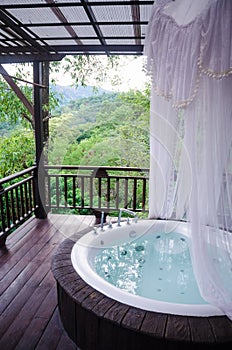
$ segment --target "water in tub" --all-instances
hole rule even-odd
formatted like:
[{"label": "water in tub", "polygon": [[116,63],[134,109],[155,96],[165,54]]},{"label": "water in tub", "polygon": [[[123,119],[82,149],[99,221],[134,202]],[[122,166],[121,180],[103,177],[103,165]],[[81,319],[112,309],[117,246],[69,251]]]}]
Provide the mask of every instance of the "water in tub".
[{"label": "water in tub", "polygon": [[205,300],[200,296],[199,290],[193,273],[189,248],[188,239],[185,235],[175,232],[163,233],[165,232],[152,232],[134,241],[110,248],[103,249],[96,257],[96,268],[99,275],[110,283],[130,293],[153,299],[175,303],[192,304],[206,304]]}]

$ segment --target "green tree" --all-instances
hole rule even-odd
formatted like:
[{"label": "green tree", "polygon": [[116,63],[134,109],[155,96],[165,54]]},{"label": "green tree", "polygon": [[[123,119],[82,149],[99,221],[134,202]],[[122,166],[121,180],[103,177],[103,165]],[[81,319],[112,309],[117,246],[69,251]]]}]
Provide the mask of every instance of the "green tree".
[{"label": "green tree", "polygon": [[[87,85],[89,81],[95,79],[96,82],[104,81],[111,71],[113,67],[116,67],[118,63],[118,56],[111,56],[103,59],[97,56],[88,56],[66,56],[61,62],[50,62],[50,72],[59,72],[63,71],[65,73],[69,72],[73,81],[73,85],[77,86],[82,85]],[[13,124],[20,122],[23,126],[30,125],[33,130],[34,128],[34,122],[33,118],[23,104],[3,78],[0,78],[0,101],[1,105],[0,122],[9,122]],[[17,69],[15,76],[16,78],[15,83],[18,79],[32,81],[31,77],[32,65],[21,63],[15,65]],[[57,96],[50,90],[49,106],[45,106],[49,113],[53,110],[57,111],[57,107],[59,96]],[[24,83],[19,86],[30,103],[33,99],[33,93],[32,84]],[[55,83],[54,78],[51,83]]]},{"label": "green tree", "polygon": [[1,153],[0,162],[0,174],[1,178],[10,175],[19,171],[27,168],[33,165],[35,157],[33,132],[29,130],[21,129],[7,137],[2,137],[0,140],[0,155]]},{"label": "green tree", "polygon": [[[63,164],[83,165],[128,166],[149,167],[149,100],[146,92],[129,91],[131,92],[116,95],[114,100],[104,98],[100,107],[95,115],[95,123],[90,123],[82,124],[82,130],[81,135],[77,133],[76,142],[69,142],[71,138],[64,135],[69,135],[70,131],[65,131],[65,125],[63,124],[62,132],[64,133],[63,140],[66,140],[66,145],[62,144],[63,158]],[[79,110],[76,111],[76,120],[78,124],[78,116],[82,106],[79,100]],[[57,165],[56,158],[53,151],[53,160]]]}]

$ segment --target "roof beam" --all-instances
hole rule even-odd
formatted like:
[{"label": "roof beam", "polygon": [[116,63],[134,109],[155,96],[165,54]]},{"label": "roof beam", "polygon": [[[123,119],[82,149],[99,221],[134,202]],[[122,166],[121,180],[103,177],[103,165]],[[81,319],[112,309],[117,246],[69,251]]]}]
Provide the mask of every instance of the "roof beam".
[{"label": "roof beam", "polygon": [[90,6],[89,5],[88,0],[81,0],[81,4],[82,4],[87,15],[90,21],[90,23],[93,27],[98,38],[102,45],[106,45],[106,41],[103,38],[103,36],[100,28],[98,23],[97,22],[94,14]]},{"label": "roof beam", "polygon": [[[19,54],[12,55],[0,55],[0,64],[15,63],[31,62],[44,61],[58,61],[62,60],[65,56],[65,54],[31,54],[27,55]],[[2,47],[1,50],[2,52]]]},{"label": "roof beam", "polygon": [[7,25],[4,27],[8,28],[9,27],[15,33],[19,36],[19,40],[24,39],[22,40],[26,40],[29,44],[38,49],[46,52],[47,50],[40,45],[29,35],[22,29],[21,30],[20,26],[16,23],[0,9],[0,20]]},{"label": "roof beam", "polygon": [[[131,10],[132,20],[135,22],[140,22],[140,8],[138,4],[131,4]],[[135,37],[140,37],[141,35],[141,25],[137,23],[133,25],[134,33]],[[136,44],[139,45],[141,44],[141,39],[135,39]]]},{"label": "roof beam", "polygon": [[[81,26],[100,25],[102,26],[107,25],[111,26],[126,25],[132,25],[136,24],[141,25],[147,25],[148,23],[148,21],[139,21],[141,22],[135,21],[116,21],[112,22],[100,21],[95,21],[91,23],[89,22],[69,22],[68,25],[71,26]],[[51,27],[64,26],[64,24],[59,22],[55,23],[57,22],[53,23],[49,22],[50,23],[30,23],[21,25],[21,27],[29,28],[36,27]],[[4,28],[3,29],[7,26],[3,25],[0,25],[0,28]]]},{"label": "roof beam", "polygon": [[52,47],[58,52],[62,54],[62,53],[71,52],[86,52],[86,51],[91,53],[104,51],[111,52],[111,51],[118,52],[116,51],[125,52],[139,52],[143,50],[143,45],[78,45],[56,45]]},{"label": "roof beam", "polygon": [[[34,8],[38,8],[59,7],[74,7],[72,6],[79,7],[77,6],[82,7],[83,5],[79,2],[60,2],[51,4],[45,3],[38,3],[32,4],[34,3],[26,4],[13,4],[15,5],[10,4],[0,5],[0,9],[13,9]],[[126,1],[120,1],[120,5],[149,5],[153,5],[154,1],[148,0],[128,0]],[[91,1],[90,5],[93,6],[114,6],[118,4],[118,1]]]},{"label": "roof beam", "polygon": [[[65,29],[76,42],[78,45],[82,45],[82,43],[80,39],[78,38],[76,33],[73,28],[69,25],[68,21],[62,12],[59,8],[60,7],[51,7],[51,9],[52,11],[59,20],[60,22],[64,24],[64,27]],[[46,0],[47,4],[52,5],[50,4],[54,4],[58,5],[53,1],[55,0]]]},{"label": "roof beam", "polygon": [[[51,47],[55,50],[54,51],[58,52],[62,55],[66,54],[66,52],[77,52],[81,51],[86,52],[113,51],[117,52],[118,51],[126,52],[129,51],[140,51],[143,49],[143,45],[136,45],[130,44],[132,45],[54,45]],[[22,53],[29,54],[34,54],[34,57],[38,56],[37,57],[37,61],[42,61],[42,55],[35,51],[33,48],[29,47],[9,47],[11,48],[3,47],[5,48],[1,48],[2,53]]]},{"label": "roof beam", "polygon": [[[36,40],[41,40],[45,41],[47,40],[52,41],[56,41],[60,40],[69,41],[76,39],[85,40],[96,40],[99,38],[95,36],[85,36],[67,37],[62,36],[60,37],[39,37],[41,38]],[[142,36],[104,36],[104,39],[109,40],[122,40],[132,39],[130,40],[137,39],[145,39],[145,35],[140,35]],[[1,42],[6,42],[10,41],[13,42],[18,41],[18,39],[1,39]]]}]

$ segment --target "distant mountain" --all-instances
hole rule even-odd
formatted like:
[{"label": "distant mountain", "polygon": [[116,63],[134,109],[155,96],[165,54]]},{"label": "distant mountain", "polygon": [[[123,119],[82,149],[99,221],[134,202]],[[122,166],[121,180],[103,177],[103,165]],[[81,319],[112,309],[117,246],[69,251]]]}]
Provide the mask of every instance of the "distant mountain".
[{"label": "distant mountain", "polygon": [[79,86],[77,87],[67,86],[53,85],[49,88],[53,91],[63,96],[62,101],[61,99],[60,104],[65,105],[70,102],[70,101],[87,97],[90,97],[96,95],[100,95],[104,93],[112,93],[112,91],[108,91],[100,88],[97,89],[92,86]]}]

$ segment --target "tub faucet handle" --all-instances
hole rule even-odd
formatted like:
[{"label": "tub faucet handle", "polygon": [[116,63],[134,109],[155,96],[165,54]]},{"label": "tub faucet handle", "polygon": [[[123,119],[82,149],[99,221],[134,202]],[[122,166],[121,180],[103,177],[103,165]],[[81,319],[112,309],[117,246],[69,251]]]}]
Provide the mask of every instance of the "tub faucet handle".
[{"label": "tub faucet handle", "polygon": [[97,229],[96,227],[93,227],[93,232],[96,236],[98,234]]},{"label": "tub faucet handle", "polygon": [[108,228],[110,228],[111,230],[112,226],[111,218],[109,218]]}]

